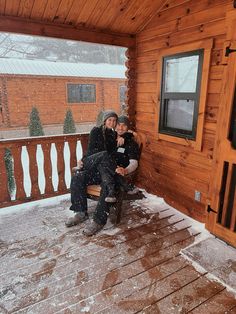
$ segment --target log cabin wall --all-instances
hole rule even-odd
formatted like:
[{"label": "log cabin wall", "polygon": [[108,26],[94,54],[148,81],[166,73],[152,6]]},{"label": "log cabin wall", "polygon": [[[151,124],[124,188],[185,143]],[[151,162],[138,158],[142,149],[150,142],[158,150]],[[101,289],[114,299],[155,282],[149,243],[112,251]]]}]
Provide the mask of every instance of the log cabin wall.
[{"label": "log cabin wall", "polygon": [[[226,38],[226,13],[233,8],[232,1],[216,0],[212,1],[206,0],[189,0],[173,0],[168,3],[148,24],[136,37],[136,73],[137,83],[136,88],[137,92],[136,113],[136,129],[140,133],[144,143],[138,179],[140,186],[145,187],[148,191],[163,197],[167,202],[195,219],[205,222],[206,216],[206,207],[208,200],[209,187],[215,141],[220,95],[224,65],[222,61],[224,42]],[[157,64],[163,49],[199,42],[203,42],[213,39],[210,55],[210,64],[208,80],[204,83],[206,88],[206,99],[203,123],[203,129],[200,148],[196,149],[190,145],[158,139],[157,122],[159,118],[158,106],[160,94],[160,75],[161,69]],[[195,191],[199,191],[201,195],[200,201],[195,201]]]},{"label": "log cabin wall", "polygon": [[[67,108],[72,110],[74,120],[76,124],[85,123],[95,123],[100,110],[113,109],[119,114],[121,113],[120,94],[120,86],[125,86],[125,79],[99,78],[93,78],[55,77],[37,76],[15,75],[0,75],[0,82],[4,82],[5,89],[1,86],[0,91],[1,98],[5,97],[1,102],[3,107],[0,130],[10,130],[14,128],[21,128],[28,127],[30,113],[34,105],[39,111],[41,121],[43,125],[63,125]],[[94,84],[96,87],[96,99],[95,103],[68,103],[67,96],[67,83],[78,84]],[[7,117],[6,108],[9,112]]]}]

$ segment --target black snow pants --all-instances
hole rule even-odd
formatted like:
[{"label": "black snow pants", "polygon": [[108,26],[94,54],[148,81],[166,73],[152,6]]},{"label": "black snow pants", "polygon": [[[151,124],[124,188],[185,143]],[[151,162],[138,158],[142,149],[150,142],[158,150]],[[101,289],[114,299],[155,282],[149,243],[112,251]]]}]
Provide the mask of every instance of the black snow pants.
[{"label": "black snow pants", "polygon": [[101,225],[106,225],[107,217],[109,213],[109,204],[104,201],[108,193],[109,189],[114,189],[115,185],[115,174],[116,164],[110,157],[106,151],[103,151],[87,157],[83,160],[84,166],[82,170],[76,171],[71,180],[70,190],[71,190],[71,204],[70,210],[73,210],[75,212],[81,212],[87,215],[87,193],[86,195],[87,186],[93,184],[100,184],[102,189],[100,195],[96,209],[94,215],[94,221]]}]

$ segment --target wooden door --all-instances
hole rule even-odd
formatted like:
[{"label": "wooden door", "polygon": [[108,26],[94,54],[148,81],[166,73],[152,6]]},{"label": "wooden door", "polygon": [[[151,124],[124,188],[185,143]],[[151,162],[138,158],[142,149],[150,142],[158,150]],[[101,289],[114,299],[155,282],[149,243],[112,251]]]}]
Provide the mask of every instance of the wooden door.
[{"label": "wooden door", "polygon": [[208,212],[208,217],[206,226],[210,232],[214,233],[218,237],[236,247],[236,140],[236,47],[235,32],[230,31],[233,26],[236,30],[236,14],[234,18],[229,20],[227,48],[228,54],[224,72],[222,93],[220,101],[219,118],[217,125],[217,136],[213,164],[213,169],[211,179]]}]

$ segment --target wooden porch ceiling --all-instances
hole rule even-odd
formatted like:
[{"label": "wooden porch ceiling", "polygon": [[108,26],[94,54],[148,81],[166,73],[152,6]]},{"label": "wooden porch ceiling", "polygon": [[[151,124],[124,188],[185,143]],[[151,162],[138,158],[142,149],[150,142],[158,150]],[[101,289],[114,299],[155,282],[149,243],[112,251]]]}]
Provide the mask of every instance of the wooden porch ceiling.
[{"label": "wooden porch ceiling", "polygon": [[[131,46],[132,40],[128,42],[125,38],[137,33],[143,29],[144,27],[158,11],[170,5],[171,0],[95,0],[88,1],[86,0],[22,0],[18,1],[12,0],[0,0],[0,31],[18,32],[27,34],[42,35],[83,40],[105,43],[110,43],[117,45],[122,45],[122,40],[114,40],[115,35],[124,39],[123,46]],[[90,33],[85,33],[85,38],[82,32],[79,33],[75,30],[95,32],[99,38],[95,36],[88,36]],[[100,38],[98,33],[104,33],[105,39]],[[111,38],[105,38],[109,34],[113,34],[113,43]],[[53,32],[52,26],[56,27]]]}]

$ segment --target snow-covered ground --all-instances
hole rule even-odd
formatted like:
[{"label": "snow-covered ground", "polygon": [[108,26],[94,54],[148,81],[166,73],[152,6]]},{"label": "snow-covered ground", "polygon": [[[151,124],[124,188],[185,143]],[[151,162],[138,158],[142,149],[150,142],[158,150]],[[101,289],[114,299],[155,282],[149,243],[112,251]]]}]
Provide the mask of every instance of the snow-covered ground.
[{"label": "snow-covered ground", "polygon": [[180,252],[183,257],[189,261],[198,272],[203,273],[208,272],[207,277],[212,280],[219,282],[229,291],[234,293],[236,297],[236,249],[228,245],[214,236],[205,228],[205,224],[199,222],[178,211],[166,203],[163,198],[144,192],[146,198],[141,200],[137,200],[132,203],[133,206],[140,206],[148,213],[156,213],[163,209],[170,208],[174,217],[182,218],[190,222],[192,227],[188,229],[192,234],[200,233],[195,237],[195,241],[189,246]]},{"label": "snow-covered ground", "polygon": [[[133,202],[132,201],[132,206],[142,206],[143,210],[144,208],[147,213],[156,213],[163,209],[170,208],[175,218],[177,217],[181,219],[184,219],[190,222],[192,227],[188,230],[193,233],[199,232],[199,236],[196,236],[195,241],[191,246],[197,244],[197,243],[209,238],[213,237],[205,228],[204,224],[199,222],[180,212],[166,203],[164,199],[152,194],[150,194],[144,191],[145,192],[143,192],[146,197],[145,199],[137,200]],[[171,219],[170,217],[170,221],[171,223]]]},{"label": "snow-covered ground", "polygon": [[[168,214],[174,215],[168,219],[170,222],[182,219],[192,226],[187,230],[192,234],[200,233],[195,237],[195,241],[181,252],[181,255],[190,262],[197,271],[203,273],[208,272],[207,277],[219,282],[236,295],[236,286],[232,283],[236,282],[236,274],[234,265],[236,265],[236,250],[225,243],[217,239],[205,229],[205,225],[185,215],[166,203],[163,198],[150,194],[143,190],[143,193],[146,198],[134,201],[130,204],[133,208],[137,207],[142,208],[142,211],[148,213],[150,216],[149,221],[157,213],[161,213],[165,210],[168,210]],[[32,210],[36,207],[41,208],[51,206],[56,206],[64,201],[69,201],[70,197],[70,194],[63,195],[29,203],[28,202],[26,207],[25,204],[22,204],[0,209],[0,223],[3,218],[7,216],[9,217],[13,214],[21,213]],[[115,228],[104,228],[103,233],[116,234],[119,230],[119,225]],[[223,266],[220,263],[222,260]],[[145,221],[142,223],[149,223]],[[72,213],[68,213],[70,216]],[[223,276],[225,274],[228,276]]]}]

